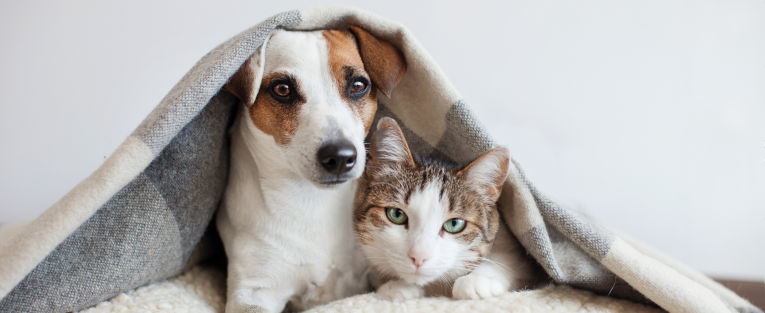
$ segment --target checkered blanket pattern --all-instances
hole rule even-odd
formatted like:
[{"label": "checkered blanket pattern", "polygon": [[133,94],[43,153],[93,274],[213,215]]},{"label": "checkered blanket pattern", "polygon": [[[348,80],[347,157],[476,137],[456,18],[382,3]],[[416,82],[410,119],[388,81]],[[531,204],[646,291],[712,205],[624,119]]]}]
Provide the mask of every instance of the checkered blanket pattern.
[{"label": "checkered blanket pattern", "polygon": [[[275,28],[306,30],[358,25],[398,46],[407,58],[408,72],[390,98],[380,96],[376,120],[386,115],[398,121],[413,152],[458,163],[467,163],[493,147],[495,142],[471,113],[469,107],[435,62],[409,31],[400,24],[358,9],[345,7],[318,7],[279,14],[243,32],[214,49],[197,63],[101,167],[25,228],[11,237],[0,239],[0,312],[68,312],[88,307],[125,291],[176,275],[205,257],[211,251],[199,243],[209,225],[225,187],[228,167],[228,130],[238,105],[238,99],[220,89],[239,67],[268,37]],[[732,292],[704,276],[624,236],[620,235],[557,203],[538,190],[525,176],[518,163],[513,163],[499,202],[502,213],[512,232],[555,282],[611,296],[658,306],[670,312],[762,312]]]}]

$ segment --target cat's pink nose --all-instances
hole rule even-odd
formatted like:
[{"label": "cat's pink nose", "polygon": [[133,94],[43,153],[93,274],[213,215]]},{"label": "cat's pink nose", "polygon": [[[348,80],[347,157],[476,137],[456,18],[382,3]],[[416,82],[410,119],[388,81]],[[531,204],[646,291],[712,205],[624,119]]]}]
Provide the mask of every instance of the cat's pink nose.
[{"label": "cat's pink nose", "polygon": [[419,259],[414,257],[410,257],[410,258],[415,266],[418,268],[427,260],[425,259],[419,258]]},{"label": "cat's pink nose", "polygon": [[414,250],[410,250],[409,252],[409,256],[416,268],[418,268],[426,261],[428,256],[425,255]]}]

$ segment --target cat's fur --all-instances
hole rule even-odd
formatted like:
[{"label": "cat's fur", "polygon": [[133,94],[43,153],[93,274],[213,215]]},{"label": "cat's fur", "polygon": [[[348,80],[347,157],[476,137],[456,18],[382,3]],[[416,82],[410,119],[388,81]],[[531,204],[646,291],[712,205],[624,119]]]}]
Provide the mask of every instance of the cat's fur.
[{"label": "cat's fur", "polygon": [[[494,148],[464,168],[420,157],[413,157],[397,124],[393,119],[383,118],[379,122],[371,144],[368,164],[361,179],[355,201],[354,221],[358,238],[365,256],[383,284],[377,291],[381,297],[389,299],[404,299],[420,297],[425,294],[451,296],[458,299],[476,299],[492,297],[509,290],[515,290],[528,286],[534,274],[520,245],[500,219],[496,205],[502,186],[507,174],[510,159],[508,150],[502,147]],[[386,208],[399,208],[409,217],[404,224],[393,223],[386,214]],[[444,223],[453,218],[459,218],[467,222],[465,228],[455,233],[445,232]]]}]

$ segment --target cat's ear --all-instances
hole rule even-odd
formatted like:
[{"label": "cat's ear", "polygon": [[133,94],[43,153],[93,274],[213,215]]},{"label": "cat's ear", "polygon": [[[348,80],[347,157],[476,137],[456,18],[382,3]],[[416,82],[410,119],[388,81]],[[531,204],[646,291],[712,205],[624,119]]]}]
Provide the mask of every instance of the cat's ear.
[{"label": "cat's ear", "polygon": [[377,123],[377,129],[371,138],[370,155],[370,166],[393,165],[414,166],[414,161],[405,139],[402,131],[394,119],[388,117],[384,117]]},{"label": "cat's ear", "polygon": [[465,168],[459,171],[458,175],[464,175],[466,180],[482,189],[487,190],[487,194],[494,203],[498,200],[503,184],[508,174],[510,158],[510,154],[508,149],[504,147],[497,147],[486,153],[471,163]]}]

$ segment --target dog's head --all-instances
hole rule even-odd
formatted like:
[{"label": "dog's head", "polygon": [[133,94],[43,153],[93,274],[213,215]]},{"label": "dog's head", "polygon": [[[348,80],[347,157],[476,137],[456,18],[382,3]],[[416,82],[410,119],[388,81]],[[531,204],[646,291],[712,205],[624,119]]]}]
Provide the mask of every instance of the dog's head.
[{"label": "dog's head", "polygon": [[275,30],[269,40],[234,74],[225,87],[247,105],[250,118],[256,130],[274,141],[265,144],[275,149],[285,163],[302,177],[321,187],[338,185],[359,177],[363,172],[365,160],[364,138],[373,120],[377,107],[377,89],[390,98],[392,90],[402,78],[406,70],[405,61],[400,51],[388,42],[377,38],[359,27],[351,26],[344,30],[298,31]]}]

